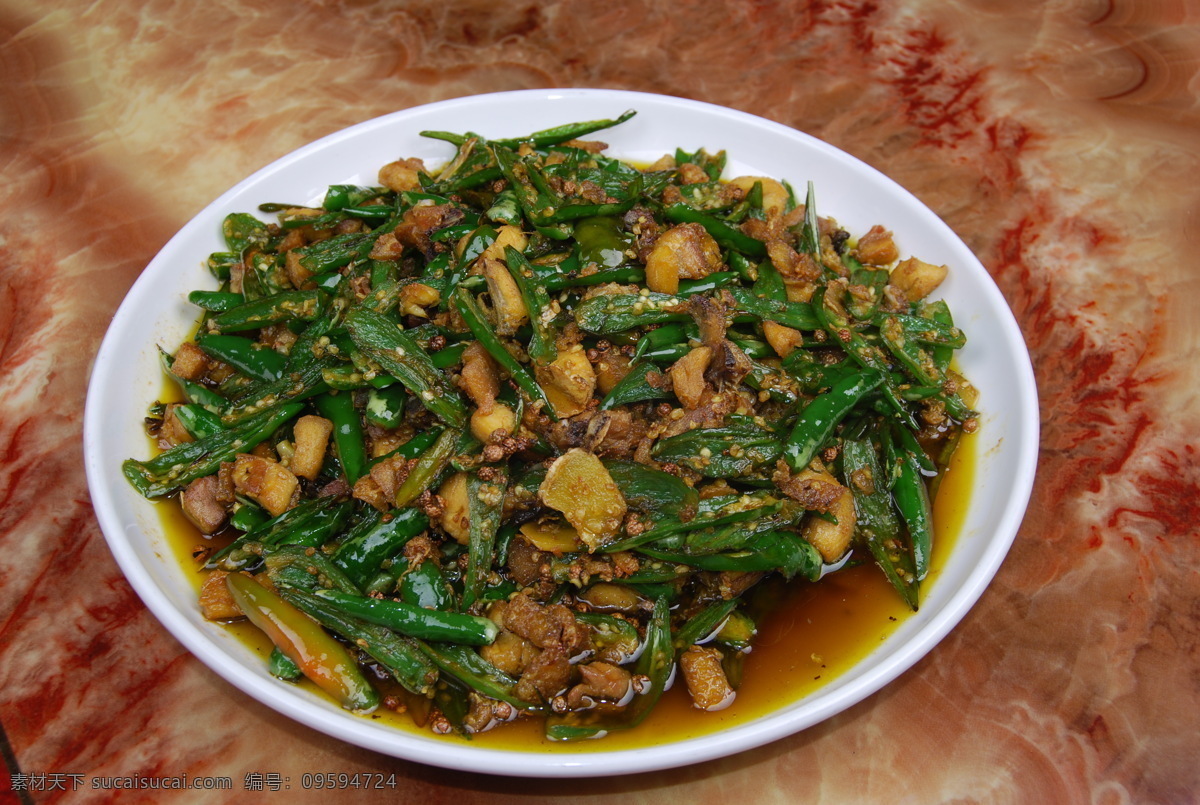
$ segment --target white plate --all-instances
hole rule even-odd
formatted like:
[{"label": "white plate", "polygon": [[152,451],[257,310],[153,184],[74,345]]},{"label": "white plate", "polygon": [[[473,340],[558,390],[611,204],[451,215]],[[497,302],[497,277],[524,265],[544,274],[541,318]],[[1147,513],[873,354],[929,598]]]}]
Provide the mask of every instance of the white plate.
[{"label": "white plate", "polygon": [[[918,661],[959,622],[993,577],[1017,532],[1030,494],[1038,444],[1038,410],[1033,375],[1025,345],[1011,313],[987,272],[949,227],[904,189],[872,168],[829,145],[780,124],[724,108],[676,98],[620,91],[566,89],[498,93],[431,104],[380,117],[321,139],[264,168],[217,199],[174,236],[138,279],[115,315],[96,360],[87,398],[84,427],[86,471],[97,518],[122,570],[151,611],[197,657],[242,691],[304,724],[351,743],[407,759],[457,769],[508,775],[561,777],[641,772],[699,762],[758,746],[814,725],[876,692]],[[609,155],[647,163],[677,148],[728,151],[728,176],[763,175],[784,179],[801,189],[809,179],[816,183],[819,210],[856,235],[879,223],[894,231],[901,253],[952,267],[941,291],[970,340],[959,356],[960,367],[979,389],[982,413],[976,481],[964,529],[938,580],[923,592],[922,608],[862,663],[814,694],[762,718],[703,737],[638,750],[559,752],[500,751],[401,731],[354,716],[269,676],[260,657],[198,613],[193,589],[165,542],[157,513],[124,481],[121,460],[147,453],[141,416],[163,387],[155,346],[176,347],[188,334],[197,313],[185,300],[190,289],[214,287],[203,261],[210,252],[224,250],[220,223],[229,212],[253,211],[265,201],[318,203],[330,183],[375,184],[378,167],[397,158],[417,156],[436,167],[453,155],[449,144],[418,136],[420,130],[477,131],[494,138],[517,136],[568,122],[615,117],[631,107],[639,112],[629,123],[593,136],[610,143]]]}]

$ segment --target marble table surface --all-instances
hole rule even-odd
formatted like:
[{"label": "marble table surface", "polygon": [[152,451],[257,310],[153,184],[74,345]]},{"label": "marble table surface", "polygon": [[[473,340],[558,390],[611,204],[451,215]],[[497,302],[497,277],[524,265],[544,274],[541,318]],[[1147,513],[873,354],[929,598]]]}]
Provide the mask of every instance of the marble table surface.
[{"label": "marble table surface", "polygon": [[[380,771],[398,775],[390,798],[403,802],[654,801],[729,802],[1186,802],[1200,791],[1200,403],[1196,390],[1200,294],[1200,6],[1190,1],[1068,0],[1021,4],[966,0],[814,0],[810,2],[576,0],[294,3],[68,0],[29,4],[0,0],[0,719],[3,729],[0,802],[107,801],[88,781],[102,775],[228,775],[240,785],[250,771]],[[1030,346],[1041,395],[1042,447],[1032,503],[1011,553],[979,603],[940,646],[888,688],[817,727],[759,749],[695,767],[587,781],[526,781],[442,770],[373,754],[303,728],[239,693],[185,651],[142,606],[110,555],[90,504],[82,466],[81,419],[89,367],[112,313],[148,261],[181,225],[236,181],[302,144],[354,123],[426,102],[490,91],[559,86],[633,89],[699,99],[758,114],[820,137],[891,175],[939,213],[978,255],[1012,307]],[[121,801],[195,802],[231,799],[188,791],[125,793]],[[289,802],[326,798],[292,788]]]}]

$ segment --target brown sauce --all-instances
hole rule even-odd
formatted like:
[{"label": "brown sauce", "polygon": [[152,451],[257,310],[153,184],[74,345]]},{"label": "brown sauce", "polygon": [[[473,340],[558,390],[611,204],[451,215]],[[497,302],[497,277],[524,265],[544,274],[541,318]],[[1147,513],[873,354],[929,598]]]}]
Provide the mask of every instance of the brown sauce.
[{"label": "brown sauce", "polygon": [[[712,733],[756,719],[806,697],[846,672],[877,648],[911,614],[879,570],[871,563],[834,573],[815,585],[803,582],[786,586],[783,601],[760,625],[753,649],[746,659],[743,680],[733,704],[720,712],[706,713],[693,708],[681,679],[668,691],[645,722],[634,730],[612,733],[600,740],[560,743],[545,740],[539,719],[525,719],[470,737],[469,744],[483,748],[538,752],[614,751],[675,742]],[[943,478],[934,504],[935,544],[929,576],[923,583],[924,591],[936,583],[963,523],[975,469],[975,439],[965,436]],[[199,590],[203,577],[192,554],[197,546],[221,547],[199,535],[173,503],[158,506],[173,553]],[[266,660],[272,648],[266,636],[246,622],[227,626]],[[409,732],[431,735],[429,729],[416,726],[409,716],[382,708],[369,717]],[[325,695],[305,680],[300,685],[319,696]],[[450,735],[444,741],[468,742],[460,736]]]}]

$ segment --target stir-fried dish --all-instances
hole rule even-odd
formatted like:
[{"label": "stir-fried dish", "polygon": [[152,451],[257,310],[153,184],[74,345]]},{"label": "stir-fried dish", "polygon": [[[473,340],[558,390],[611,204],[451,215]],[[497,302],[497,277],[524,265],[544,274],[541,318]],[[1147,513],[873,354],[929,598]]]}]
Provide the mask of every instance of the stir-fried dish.
[{"label": "stir-fried dish", "polygon": [[202,313],[196,335],[161,360],[182,401],[154,405],[146,422],[163,452],[123,464],[128,480],[147,498],[176,498],[190,522],[210,540],[199,606],[214,622],[248,618],[274,641],[270,672],[287,681],[307,677],[351,711],[370,712],[382,702],[439,731],[469,735],[520,717],[541,717],[551,740],[594,737],[641,723],[678,672],[696,708],[718,711],[734,699],[761,607],[746,604],[765,578],[809,585],[852,564],[874,563],[913,610],[933,550],[930,493],[962,433],[974,429],[973,390],[950,366],[964,339],[945,303],[930,298],[948,270],[902,254],[882,225],[856,236],[818,213],[811,183],[802,201],[786,183],[767,177],[722,178],[725,154],[675,152],[644,168],[605,156],[605,144],[580,138],[628,119],[573,124],[513,139],[425,131],[455,146],[455,156],[437,171],[408,158],[381,167],[378,186],[333,185],[319,208],[265,203],[271,222],[238,212],[223,222],[227,248],[207,260],[220,287],[189,294]]}]

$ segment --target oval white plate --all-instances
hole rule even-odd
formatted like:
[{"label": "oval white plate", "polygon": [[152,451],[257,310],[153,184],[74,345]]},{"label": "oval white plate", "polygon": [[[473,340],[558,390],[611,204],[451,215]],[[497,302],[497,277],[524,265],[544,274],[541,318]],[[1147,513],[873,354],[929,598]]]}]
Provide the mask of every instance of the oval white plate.
[{"label": "oval white plate", "polygon": [[[1035,469],[1039,425],[1035,384],[1028,354],[1010,310],[982,265],[938,217],[892,180],[838,149],[780,124],[721,107],[670,97],[619,91],[567,89],[499,93],[430,104],[381,117],[328,136],[273,163],[222,195],[174,236],[138,279],[115,315],[96,360],[87,398],[84,426],[86,472],[97,517],[120,567],[151,611],[198,658],[239,689],[292,718],[342,740],[407,759],[456,769],[507,775],[559,777],[632,773],[695,763],[758,746],[816,724],[879,690],[919,660],[959,622],[993,577],[1015,537],[1029,497]],[[819,210],[856,235],[879,223],[894,231],[901,253],[952,267],[941,291],[970,340],[958,360],[979,391],[982,414],[976,482],[963,532],[939,579],[923,593],[922,609],[864,661],[814,694],[765,717],[700,738],[636,750],[544,753],[492,750],[396,730],[350,714],[267,675],[262,660],[224,630],[199,616],[192,587],[164,541],[158,515],[124,480],[119,467],[124,458],[145,456],[147,442],[141,428],[142,413],[162,389],[156,344],[173,350],[187,335],[197,311],[185,301],[189,290],[214,286],[203,262],[210,252],[224,250],[219,224],[229,212],[254,211],[262,202],[318,203],[330,183],[375,184],[378,167],[397,158],[417,156],[436,167],[453,155],[449,144],[418,136],[421,130],[478,131],[493,138],[513,137],[569,122],[615,117],[628,108],[639,112],[630,122],[593,136],[610,144],[609,155],[647,163],[677,148],[728,151],[728,175],[766,175],[786,180],[801,190],[809,179],[816,183]]]}]

